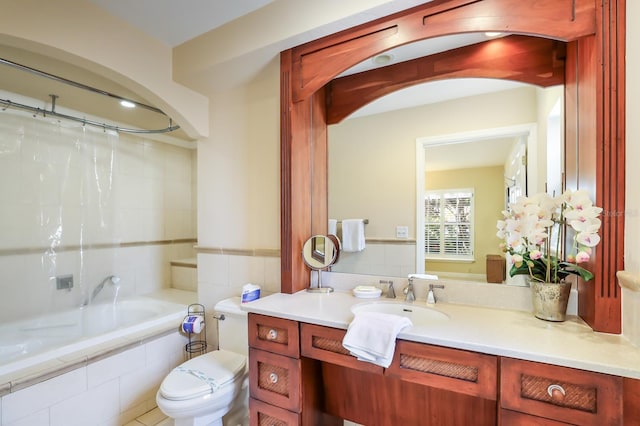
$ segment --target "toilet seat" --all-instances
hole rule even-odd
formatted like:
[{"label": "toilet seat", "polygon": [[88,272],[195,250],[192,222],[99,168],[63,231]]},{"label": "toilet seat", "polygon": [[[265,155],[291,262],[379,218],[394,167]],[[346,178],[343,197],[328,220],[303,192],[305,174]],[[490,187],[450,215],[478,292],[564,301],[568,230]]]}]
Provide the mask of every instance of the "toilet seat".
[{"label": "toilet seat", "polygon": [[224,350],[217,350],[197,357],[185,362],[171,371],[165,378],[160,387],[159,392],[165,399],[177,401],[192,399],[219,392],[223,392],[228,385],[232,385],[237,377],[243,374],[246,366],[246,357],[236,353]]}]

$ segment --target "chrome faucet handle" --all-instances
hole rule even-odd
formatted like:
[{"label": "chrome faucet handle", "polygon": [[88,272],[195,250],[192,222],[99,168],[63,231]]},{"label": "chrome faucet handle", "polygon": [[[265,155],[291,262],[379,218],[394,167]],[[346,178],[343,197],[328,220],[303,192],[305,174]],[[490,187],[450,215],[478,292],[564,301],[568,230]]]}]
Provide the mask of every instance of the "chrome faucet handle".
[{"label": "chrome faucet handle", "polygon": [[427,304],[435,304],[436,302],[436,298],[434,292],[434,288],[444,289],[445,287],[446,286],[442,285],[429,284],[429,288],[427,298]]},{"label": "chrome faucet handle", "polygon": [[393,282],[392,280],[385,281],[387,280],[380,280],[380,283],[383,284],[388,284],[388,286],[386,296],[388,298],[396,298],[395,289],[394,291]]}]

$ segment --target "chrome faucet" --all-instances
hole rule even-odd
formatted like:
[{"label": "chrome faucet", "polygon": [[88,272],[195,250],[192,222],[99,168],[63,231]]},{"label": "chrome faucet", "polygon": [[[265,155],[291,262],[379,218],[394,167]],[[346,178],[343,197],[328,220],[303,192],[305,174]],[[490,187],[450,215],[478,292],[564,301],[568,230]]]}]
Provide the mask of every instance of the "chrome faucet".
[{"label": "chrome faucet", "polygon": [[434,288],[444,289],[444,285],[439,285],[429,284],[429,289],[427,297],[427,304],[435,304],[436,302],[436,298],[434,292]]},{"label": "chrome faucet", "polygon": [[408,278],[408,283],[407,287],[404,288],[403,292],[405,295],[405,301],[410,302],[416,301],[415,300],[415,296],[413,288],[413,281],[414,277],[410,274]]},{"label": "chrome faucet", "polygon": [[120,280],[119,276],[111,275],[102,280],[102,281],[99,285],[95,287],[90,297],[87,297],[81,306],[85,306],[92,302],[102,290],[107,282],[111,282],[114,286],[118,287],[118,284]]}]

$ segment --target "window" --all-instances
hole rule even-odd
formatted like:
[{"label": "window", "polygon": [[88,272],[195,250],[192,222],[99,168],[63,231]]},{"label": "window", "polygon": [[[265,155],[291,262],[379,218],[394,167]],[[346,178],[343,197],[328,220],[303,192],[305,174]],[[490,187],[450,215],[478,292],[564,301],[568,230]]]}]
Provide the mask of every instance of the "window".
[{"label": "window", "polygon": [[473,189],[463,189],[459,190],[449,190],[427,191],[425,197],[425,258],[438,260],[473,260],[474,249],[473,244],[473,220],[474,196]]}]

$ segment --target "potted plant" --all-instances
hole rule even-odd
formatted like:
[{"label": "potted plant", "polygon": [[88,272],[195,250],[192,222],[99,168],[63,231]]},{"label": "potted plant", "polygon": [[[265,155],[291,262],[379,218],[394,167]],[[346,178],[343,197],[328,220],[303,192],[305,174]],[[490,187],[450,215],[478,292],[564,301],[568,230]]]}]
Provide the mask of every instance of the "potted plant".
[{"label": "potted plant", "polygon": [[[566,279],[571,275],[577,275],[587,282],[593,278],[593,273],[578,265],[590,261],[593,249],[600,241],[599,231],[601,224],[599,217],[602,209],[593,205],[586,191],[580,190],[573,192],[569,190],[557,197],[542,193],[529,197],[521,197],[514,203],[510,203],[508,210],[502,212],[504,218],[497,223],[498,237],[503,240],[501,247],[503,251],[510,254],[512,265],[510,271],[510,276],[521,275],[528,275],[533,296],[534,314],[538,318],[553,321],[564,321],[572,282]],[[570,238],[572,243],[565,255],[565,238]]]}]

